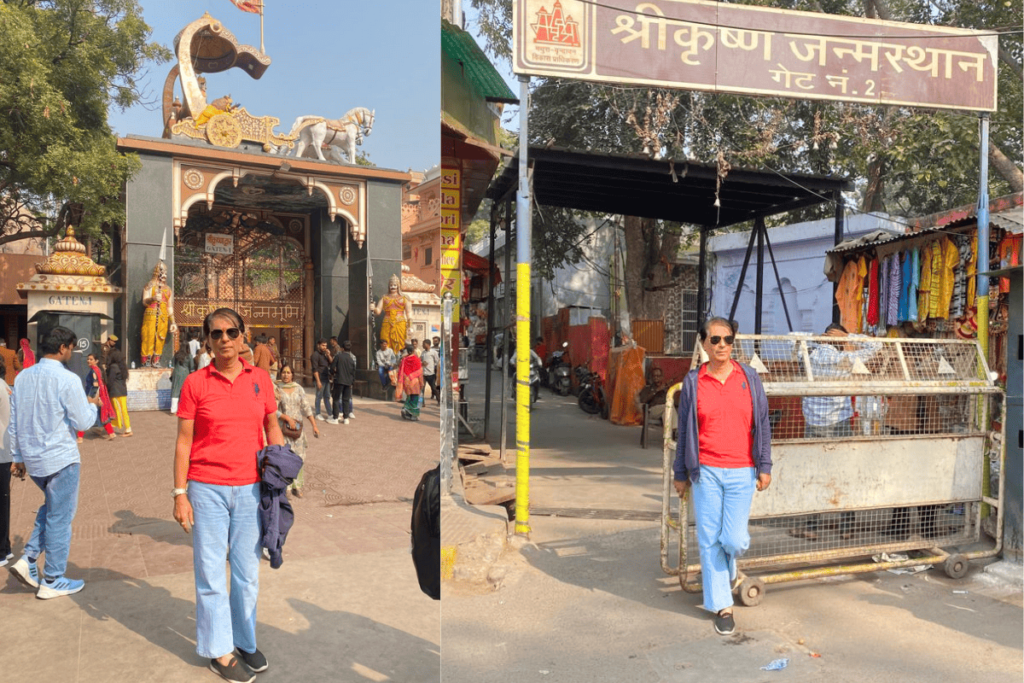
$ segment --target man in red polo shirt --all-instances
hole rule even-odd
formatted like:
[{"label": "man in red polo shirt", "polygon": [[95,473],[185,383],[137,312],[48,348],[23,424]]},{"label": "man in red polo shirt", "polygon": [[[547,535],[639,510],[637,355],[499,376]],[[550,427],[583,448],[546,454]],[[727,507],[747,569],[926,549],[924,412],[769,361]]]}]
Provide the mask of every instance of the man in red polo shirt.
[{"label": "man in red polo shirt", "polygon": [[725,636],[735,631],[731,590],[742,578],[736,560],[749,548],[748,522],[753,492],[765,490],[771,482],[770,429],[767,397],[757,373],[749,366],[738,363],[731,358],[735,332],[734,324],[721,318],[710,318],[702,328],[699,335],[709,359],[705,365],[688,373],[681,390],[677,452],[674,465],[675,488],[681,497],[692,486],[703,586],[704,608],[715,613],[715,631]]}]

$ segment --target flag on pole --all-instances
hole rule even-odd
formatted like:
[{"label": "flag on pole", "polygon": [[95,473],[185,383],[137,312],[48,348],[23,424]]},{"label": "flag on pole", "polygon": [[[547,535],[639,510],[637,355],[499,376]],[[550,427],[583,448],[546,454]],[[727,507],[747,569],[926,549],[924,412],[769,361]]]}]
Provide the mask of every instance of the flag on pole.
[{"label": "flag on pole", "polygon": [[260,0],[230,0],[237,8],[245,12],[262,14],[262,4]]}]

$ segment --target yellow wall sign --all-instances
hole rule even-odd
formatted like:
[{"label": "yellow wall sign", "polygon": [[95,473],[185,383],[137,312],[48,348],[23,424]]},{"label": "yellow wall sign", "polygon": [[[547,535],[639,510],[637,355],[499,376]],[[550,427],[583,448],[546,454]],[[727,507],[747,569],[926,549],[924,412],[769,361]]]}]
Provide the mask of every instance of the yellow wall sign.
[{"label": "yellow wall sign", "polygon": [[453,167],[442,167],[441,184],[440,228],[440,264],[442,284],[440,294],[441,296],[450,291],[454,299],[453,324],[457,326],[461,320],[460,307],[462,283],[461,270],[461,170]]}]

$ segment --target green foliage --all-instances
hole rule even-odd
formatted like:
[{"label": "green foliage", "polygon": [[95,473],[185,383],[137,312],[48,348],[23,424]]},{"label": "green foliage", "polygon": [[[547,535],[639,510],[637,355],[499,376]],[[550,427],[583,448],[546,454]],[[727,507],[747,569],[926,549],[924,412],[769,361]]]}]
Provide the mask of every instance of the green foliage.
[{"label": "green foliage", "polygon": [[119,198],[125,183],[141,167],[136,157],[119,153],[106,117],[109,106],[127,107],[143,100],[144,64],[150,60],[157,64],[170,58],[169,50],[148,41],[150,28],[143,22],[137,0],[8,0],[0,4],[0,142],[0,244],[24,238],[53,236],[65,227],[73,204],[84,209],[78,234],[100,238],[103,224],[124,224],[124,207]]},{"label": "green foliage", "polygon": [[[734,167],[845,176],[855,180],[858,196],[849,206],[863,199],[869,177],[877,171],[882,205],[890,214],[919,215],[976,201],[978,194],[979,150],[978,117],[968,113],[813,101],[706,94],[701,92],[612,86],[567,80],[536,78],[534,82],[530,118],[531,143],[598,152],[643,153],[657,157],[685,158],[704,163],[723,161]],[[1022,165],[1024,137],[1020,67],[1024,53],[1019,30],[1024,20],[1021,0],[845,0],[743,0],[739,3],[862,17],[870,4],[897,21],[985,29],[1017,29],[1000,36],[999,109],[992,115],[991,140],[1019,169]],[[478,30],[489,53],[499,61],[511,62],[511,0],[470,0],[479,13]],[[569,230],[562,241],[535,229],[535,257],[572,264],[575,252],[561,248],[577,234],[564,212],[542,209],[551,228]],[[833,215],[834,208],[828,205],[776,218],[785,222]],[[1011,185],[993,169],[990,173],[989,195],[998,196],[1012,191]]]}]

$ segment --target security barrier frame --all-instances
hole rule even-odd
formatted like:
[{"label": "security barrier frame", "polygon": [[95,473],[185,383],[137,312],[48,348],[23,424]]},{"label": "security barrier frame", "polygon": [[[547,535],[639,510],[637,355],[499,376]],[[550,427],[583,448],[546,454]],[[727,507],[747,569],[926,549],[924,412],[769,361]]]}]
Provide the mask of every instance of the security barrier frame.
[{"label": "security barrier frame", "polygon": [[[970,561],[998,555],[1002,548],[1006,403],[1002,390],[993,381],[980,346],[976,341],[854,337],[737,335],[732,357],[757,369],[773,411],[773,480],[767,492],[755,492],[750,517],[751,551],[737,562],[745,577],[737,590],[740,603],[751,606],[760,603],[767,584],[934,564],[956,579],[965,576]],[[915,433],[892,429],[885,421],[884,410],[869,421],[858,415],[856,432],[839,438],[810,438],[781,423],[779,405],[808,397],[856,397],[853,404],[890,406],[917,396],[915,415],[924,427]],[[682,589],[693,594],[702,590],[689,490],[679,499],[673,486],[677,408],[665,422],[663,437],[663,493],[661,523],[661,566],[667,575],[678,576]],[[781,530],[793,536],[812,518],[818,524],[837,513],[876,519],[890,510],[906,519],[906,537],[881,539],[875,528],[859,529],[857,542],[833,543],[809,542],[800,547],[777,548]],[[917,509],[923,530],[927,513],[932,526],[938,509],[963,506],[962,531],[935,538],[909,532],[909,509]],[[845,358],[843,371],[829,376],[816,375],[810,354],[824,345],[861,354],[866,360]],[[966,552],[942,549],[980,541],[983,519],[995,507],[994,548]],[[880,452],[889,454],[889,462],[881,460],[884,473],[897,485],[856,479]],[[989,442],[999,440],[997,496],[990,496]],[[990,432],[994,403],[1001,405],[999,433]],[[670,387],[666,404],[672,406],[682,383]],[[694,368],[706,358],[699,344],[694,353]],[[908,560],[891,559],[888,554],[916,551]],[[669,560],[673,541],[679,549],[675,565]],[[920,468],[925,461],[934,464],[936,472]],[[673,499],[681,501],[673,517]],[[818,485],[827,476],[825,491]]]}]

